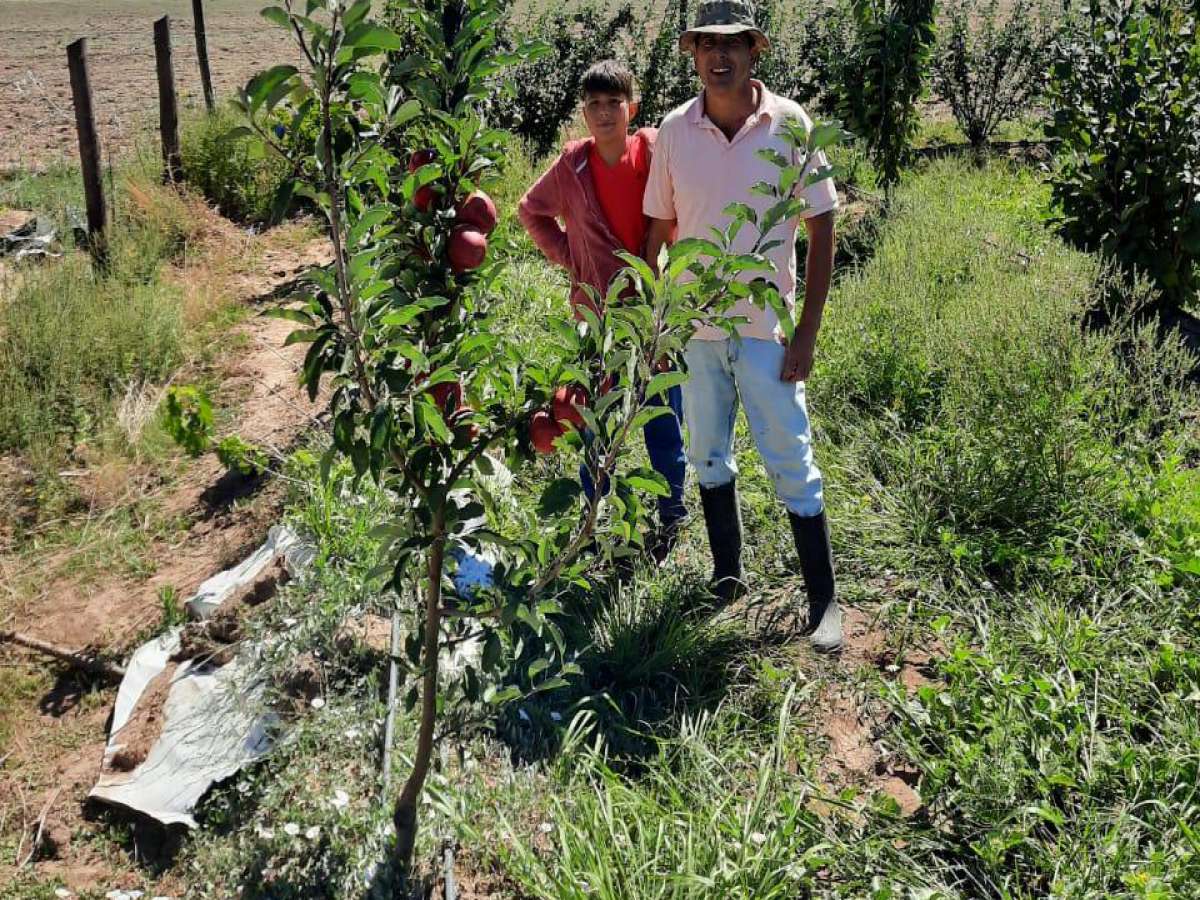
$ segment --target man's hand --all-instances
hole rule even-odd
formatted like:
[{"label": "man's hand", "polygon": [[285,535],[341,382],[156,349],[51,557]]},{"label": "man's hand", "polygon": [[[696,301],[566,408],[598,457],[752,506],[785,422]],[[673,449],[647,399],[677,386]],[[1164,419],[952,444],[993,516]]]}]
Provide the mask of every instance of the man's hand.
[{"label": "man's hand", "polygon": [[784,383],[797,383],[807,380],[811,373],[815,356],[816,334],[807,330],[797,328],[791,341],[787,344],[780,378]]},{"label": "man's hand", "polygon": [[658,267],[658,257],[663,246],[673,244],[676,227],[676,220],[664,220],[651,217],[649,221],[644,259],[656,276],[660,274]]}]

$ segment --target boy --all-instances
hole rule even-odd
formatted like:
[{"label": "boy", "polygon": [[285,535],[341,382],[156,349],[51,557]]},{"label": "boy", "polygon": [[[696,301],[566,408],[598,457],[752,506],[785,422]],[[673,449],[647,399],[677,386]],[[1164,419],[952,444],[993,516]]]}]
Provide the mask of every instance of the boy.
[{"label": "boy", "polygon": [[[571,304],[592,304],[582,285],[588,285],[604,297],[614,276],[626,265],[615,255],[620,249],[639,256],[644,255],[648,221],[643,212],[643,198],[649,174],[656,130],[643,128],[629,135],[629,123],[637,114],[632,73],[620,63],[608,59],[591,67],[584,75],[581,88],[583,117],[591,137],[567,143],[561,155],[521,199],[517,212],[524,228],[549,260],[567,269],[572,279]],[[666,478],[671,494],[658,500],[659,528],[647,544],[653,558],[661,564],[673,547],[686,509],[683,496],[687,465],[680,422],[682,418],[682,391],[676,386],[667,397],[674,416],[659,416],[644,427],[647,451],[654,469]]]}]

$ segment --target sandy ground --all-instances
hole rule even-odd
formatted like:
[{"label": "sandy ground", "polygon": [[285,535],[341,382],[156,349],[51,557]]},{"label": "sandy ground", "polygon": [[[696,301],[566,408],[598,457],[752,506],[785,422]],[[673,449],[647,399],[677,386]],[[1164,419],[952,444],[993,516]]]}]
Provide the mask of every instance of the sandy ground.
[{"label": "sandy ground", "polygon": [[[139,140],[145,146],[146,125],[155,121],[158,101],[152,23],[163,15],[170,15],[176,87],[183,108],[203,106],[190,0],[0,0],[0,169],[40,169],[77,158],[78,152],[65,47],[78,38],[87,37],[95,109],[104,152],[115,156],[130,152]],[[296,52],[284,32],[260,18],[264,0],[206,0],[205,9],[210,63],[218,99],[230,96],[261,68],[292,61]]]}]

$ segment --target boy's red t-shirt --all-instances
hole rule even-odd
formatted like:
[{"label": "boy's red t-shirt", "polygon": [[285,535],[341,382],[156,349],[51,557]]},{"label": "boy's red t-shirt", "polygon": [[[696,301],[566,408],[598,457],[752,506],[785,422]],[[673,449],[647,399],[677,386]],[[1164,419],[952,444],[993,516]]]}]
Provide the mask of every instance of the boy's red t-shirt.
[{"label": "boy's red t-shirt", "polygon": [[651,161],[649,144],[644,135],[640,133],[626,138],[626,150],[616,165],[610,167],[601,157],[593,140],[589,152],[589,166],[598,200],[602,211],[616,237],[628,252],[639,255],[643,252],[647,229],[647,220],[643,212],[643,199],[649,174]]}]

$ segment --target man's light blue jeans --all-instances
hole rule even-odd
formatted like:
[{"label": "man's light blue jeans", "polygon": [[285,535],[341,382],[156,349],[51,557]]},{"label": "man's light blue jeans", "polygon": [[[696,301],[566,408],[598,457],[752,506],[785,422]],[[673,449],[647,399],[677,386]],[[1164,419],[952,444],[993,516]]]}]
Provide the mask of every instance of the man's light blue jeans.
[{"label": "man's light blue jeans", "polygon": [[733,453],[734,427],[739,399],[745,408],[750,429],[777,494],[790,512],[802,517],[816,516],[824,510],[822,475],[815,464],[804,385],[780,380],[785,350],[777,341],[743,338],[714,341],[691,340],[684,351],[689,377],[684,386],[684,413],[689,432],[688,456],[702,487],[717,487],[731,482],[739,472]]}]

